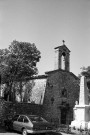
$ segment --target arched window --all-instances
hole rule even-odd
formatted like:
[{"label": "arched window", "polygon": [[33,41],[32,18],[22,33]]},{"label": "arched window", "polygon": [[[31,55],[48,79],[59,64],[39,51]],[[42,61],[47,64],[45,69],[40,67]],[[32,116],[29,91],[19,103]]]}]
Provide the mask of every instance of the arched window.
[{"label": "arched window", "polygon": [[51,97],[51,104],[55,103],[54,102],[54,97]]},{"label": "arched window", "polygon": [[62,97],[67,97],[67,91],[64,87],[62,90]]},{"label": "arched window", "polygon": [[65,70],[65,52],[62,53],[61,62],[61,69]]}]

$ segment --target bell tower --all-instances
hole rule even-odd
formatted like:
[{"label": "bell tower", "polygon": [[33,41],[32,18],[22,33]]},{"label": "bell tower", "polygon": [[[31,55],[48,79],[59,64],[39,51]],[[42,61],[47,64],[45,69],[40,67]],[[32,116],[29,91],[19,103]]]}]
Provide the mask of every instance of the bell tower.
[{"label": "bell tower", "polygon": [[62,39],[63,45],[56,47],[55,48],[55,70],[60,69],[62,69],[66,71],[70,71],[70,50],[66,47],[64,39],[63,41]]}]

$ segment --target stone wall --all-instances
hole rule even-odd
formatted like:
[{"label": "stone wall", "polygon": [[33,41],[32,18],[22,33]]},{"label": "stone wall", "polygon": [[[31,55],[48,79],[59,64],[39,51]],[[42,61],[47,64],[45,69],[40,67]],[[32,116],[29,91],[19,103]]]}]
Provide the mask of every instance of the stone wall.
[{"label": "stone wall", "polygon": [[7,115],[11,112],[8,112],[11,110],[9,109],[13,107],[9,107],[12,106],[12,103],[8,102],[4,102],[6,101],[2,98],[0,98],[0,123],[2,123],[5,117],[6,119]]},{"label": "stone wall", "polygon": [[42,105],[33,104],[27,103],[14,103],[5,101],[3,98],[0,98],[0,123],[2,123],[4,119],[5,119],[9,116],[13,117],[12,116],[16,113],[21,114],[29,114],[42,115],[42,109],[43,111],[42,106]]},{"label": "stone wall", "polygon": [[32,94],[30,99],[32,103],[34,100],[34,103],[39,104],[43,104],[44,95],[46,87],[46,85],[47,77],[45,76],[41,78],[40,77],[33,79],[35,85],[33,86],[32,90]]}]

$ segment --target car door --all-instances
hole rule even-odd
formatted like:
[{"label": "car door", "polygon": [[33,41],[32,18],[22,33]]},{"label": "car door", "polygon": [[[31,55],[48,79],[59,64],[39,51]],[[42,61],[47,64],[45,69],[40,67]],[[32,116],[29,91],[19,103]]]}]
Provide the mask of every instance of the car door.
[{"label": "car door", "polygon": [[17,124],[16,124],[19,117],[19,115],[15,115],[12,120],[13,125],[13,129],[16,130],[17,130]]},{"label": "car door", "polygon": [[30,124],[28,119],[25,115],[24,118],[24,126],[26,129],[30,128]]},{"label": "car door", "polygon": [[14,130],[19,131],[21,131],[23,126],[23,122],[24,116],[20,115],[18,119],[16,120],[18,121],[14,121],[13,124]]}]

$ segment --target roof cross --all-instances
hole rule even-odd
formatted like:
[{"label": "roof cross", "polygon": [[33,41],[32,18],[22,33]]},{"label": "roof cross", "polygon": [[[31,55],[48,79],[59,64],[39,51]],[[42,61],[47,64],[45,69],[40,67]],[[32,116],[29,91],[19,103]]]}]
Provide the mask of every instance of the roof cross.
[{"label": "roof cross", "polygon": [[63,40],[62,39],[63,45],[65,45],[65,41]]}]

